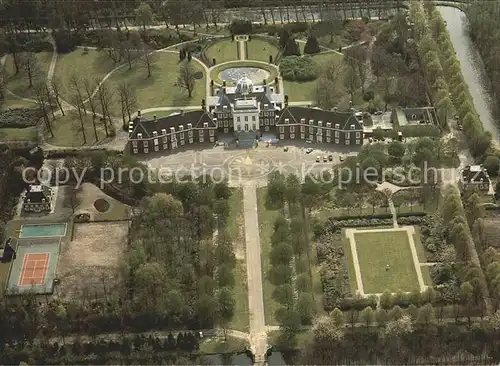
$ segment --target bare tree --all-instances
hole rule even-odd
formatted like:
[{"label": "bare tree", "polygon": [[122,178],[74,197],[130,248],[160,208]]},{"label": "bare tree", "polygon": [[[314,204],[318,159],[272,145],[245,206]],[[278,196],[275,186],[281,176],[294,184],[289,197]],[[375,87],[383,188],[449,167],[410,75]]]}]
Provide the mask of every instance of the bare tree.
[{"label": "bare tree", "polygon": [[54,78],[51,83],[52,89],[52,93],[55,101],[60,110],[62,115],[65,116],[65,114],[64,110],[62,106],[60,95],[60,80],[55,78]]},{"label": "bare tree", "polygon": [[360,81],[359,77],[355,71],[355,70],[350,67],[346,67],[345,69],[346,69],[344,77],[344,85],[349,93],[350,95],[351,101],[354,102],[354,95],[360,86]]},{"label": "bare tree", "polygon": [[38,61],[35,55],[32,51],[28,51],[20,54],[19,62],[23,70],[25,71],[29,81],[29,88],[33,87],[33,83],[40,73],[40,69],[38,63]]},{"label": "bare tree", "polygon": [[55,115],[54,110],[55,101],[53,95],[49,86],[45,83],[45,90],[48,103],[50,107],[50,111],[51,113],[53,118],[51,119],[55,120],[56,119]]},{"label": "bare tree", "polygon": [[80,98],[77,94],[74,94],[72,98],[73,103],[76,107],[78,114],[79,119],[81,124],[81,128],[83,140],[83,144],[86,144],[87,142],[85,130],[84,121],[84,114],[82,108],[82,102]]},{"label": "bare tree", "polygon": [[82,187],[75,184],[71,184],[68,188],[64,197],[64,207],[71,209],[74,215],[77,209],[80,205],[82,200],[80,194],[82,190]]},{"label": "bare tree", "polygon": [[345,52],[344,61],[348,67],[350,67],[357,75],[359,79],[360,85],[363,92],[368,76],[367,53],[366,48],[360,45],[346,49]]},{"label": "bare tree", "polygon": [[[113,94],[106,83],[100,83],[98,86],[97,95],[101,108],[103,116],[102,118],[103,124],[105,129],[106,137],[110,137],[114,132],[114,127],[111,119],[109,110],[112,105],[113,101]],[[109,128],[108,128],[106,120],[107,118],[110,124]]]},{"label": "bare tree", "polygon": [[155,54],[150,47],[149,47],[144,43],[142,43],[141,46],[140,52],[141,56],[139,60],[140,60],[144,67],[146,67],[148,73],[147,77],[150,77],[152,74],[152,70],[154,65],[155,59]]},{"label": "bare tree", "polygon": [[316,95],[316,99],[319,106],[325,109],[330,109],[334,107],[338,104],[341,94],[341,88],[339,88],[340,82],[342,80],[344,68],[341,62],[333,62],[327,64],[320,70],[317,84]]},{"label": "bare tree", "polygon": [[189,61],[184,61],[180,67],[180,74],[178,78],[178,85],[182,88],[187,89],[189,98],[191,98],[195,85],[195,70]]},{"label": "bare tree", "polygon": [[81,81],[80,77],[75,73],[77,72],[73,72],[70,76],[69,79],[69,83],[74,92],[78,97],[83,108],[84,114],[87,114],[83,101],[83,97],[80,89]]},{"label": "bare tree", "polygon": [[[92,113],[92,120],[94,133],[96,142],[98,141],[98,137],[96,123],[96,107],[97,109],[96,101],[94,93],[95,88],[93,83],[88,79],[84,79],[83,84],[87,98],[87,100],[91,109]],[[98,83],[101,81],[97,80],[96,82]]]},{"label": "bare tree", "polygon": [[133,86],[124,81],[118,85],[118,94],[120,99],[120,103],[123,123],[123,128],[126,129],[126,116],[128,117],[128,121],[132,120],[131,119],[131,111],[136,109],[137,103],[137,99],[135,91]]},{"label": "bare tree", "polygon": [[[138,50],[140,50],[142,45],[142,41],[139,34],[136,32],[133,32],[129,33],[128,38],[124,43],[124,49],[125,57],[126,57],[129,68],[129,70],[132,69],[132,62],[137,56],[138,58]],[[140,57],[140,52],[139,55]]]},{"label": "bare tree", "polygon": [[36,102],[44,120],[47,128],[50,133],[52,138],[54,137],[52,127],[48,115],[48,110],[50,107],[47,98],[46,88],[45,84],[40,82],[34,85],[34,94]]},{"label": "bare tree", "polygon": [[121,62],[122,58],[124,54],[124,45],[126,41],[126,38],[122,31],[117,32],[113,30],[104,30],[99,39],[99,50],[105,50],[108,56],[115,64]]}]

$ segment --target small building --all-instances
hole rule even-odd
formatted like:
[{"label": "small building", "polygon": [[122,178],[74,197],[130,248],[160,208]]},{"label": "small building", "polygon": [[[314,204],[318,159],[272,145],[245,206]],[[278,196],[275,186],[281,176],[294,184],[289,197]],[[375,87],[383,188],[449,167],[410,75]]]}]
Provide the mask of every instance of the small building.
[{"label": "small building", "polygon": [[466,166],[461,172],[460,181],[461,189],[464,190],[470,187],[478,187],[480,191],[487,192],[489,191],[490,183],[491,181],[487,171],[482,165],[474,165],[470,166]]},{"label": "small building", "polygon": [[43,185],[30,185],[25,195],[23,202],[23,210],[26,212],[40,212],[51,211],[52,191],[50,187]]},{"label": "small building", "polygon": [[404,108],[397,107],[392,111],[390,119],[391,123],[396,126],[421,125],[438,125],[438,118],[435,109],[432,107],[426,107]]}]

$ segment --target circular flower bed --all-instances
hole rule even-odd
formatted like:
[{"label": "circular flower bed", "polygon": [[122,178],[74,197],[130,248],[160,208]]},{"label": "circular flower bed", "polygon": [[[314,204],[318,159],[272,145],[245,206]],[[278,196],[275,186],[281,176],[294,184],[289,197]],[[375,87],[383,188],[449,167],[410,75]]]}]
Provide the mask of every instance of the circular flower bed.
[{"label": "circular flower bed", "polygon": [[[221,65],[216,66],[212,69],[210,73],[210,77],[214,82],[215,84],[222,85],[222,81],[220,77],[221,72],[227,69],[261,69],[265,71],[267,76],[267,83],[270,84],[274,83],[274,79],[278,76],[278,72],[276,67],[267,63],[256,61],[246,60],[244,61],[237,61],[227,62]],[[227,85],[233,85],[236,83],[227,81]],[[261,85],[261,82],[256,83]]]},{"label": "circular flower bed", "polygon": [[95,209],[101,213],[107,212],[109,210],[110,206],[110,205],[106,200],[101,198],[102,199],[97,199],[94,203],[94,205]]}]

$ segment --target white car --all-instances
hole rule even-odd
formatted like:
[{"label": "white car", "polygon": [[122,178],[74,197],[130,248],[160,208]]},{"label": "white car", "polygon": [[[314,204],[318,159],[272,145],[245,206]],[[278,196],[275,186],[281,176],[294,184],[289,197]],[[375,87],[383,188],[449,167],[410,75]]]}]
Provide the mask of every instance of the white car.
[{"label": "white car", "polygon": [[313,150],[313,148],[307,148],[306,150],[306,154],[310,154]]},{"label": "white car", "polygon": [[321,157],[318,155],[316,158],[316,162],[319,163],[321,161]]}]

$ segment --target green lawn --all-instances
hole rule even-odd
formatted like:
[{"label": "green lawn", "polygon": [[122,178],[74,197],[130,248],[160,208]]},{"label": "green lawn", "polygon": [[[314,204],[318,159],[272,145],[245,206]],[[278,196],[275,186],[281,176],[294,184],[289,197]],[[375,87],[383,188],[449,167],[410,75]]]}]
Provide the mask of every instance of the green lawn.
[{"label": "green lawn", "polygon": [[[291,102],[298,101],[312,101],[316,100],[316,94],[317,80],[310,81],[306,82],[290,81],[284,80],[284,88]],[[316,62],[317,67],[320,68],[328,63],[335,62],[341,62],[342,56],[336,53],[332,52],[322,53],[313,56],[313,58]],[[339,85],[339,89],[343,90],[343,85]]]},{"label": "green lawn", "polygon": [[249,346],[247,341],[243,339],[227,336],[227,342],[224,342],[224,337],[209,337],[204,339],[200,344],[199,352],[202,354],[230,353],[243,352],[247,346]]},{"label": "green lawn", "polygon": [[237,51],[238,42],[230,39],[225,39],[211,45],[206,49],[205,53],[207,57],[211,61],[215,58],[217,65],[224,62],[238,60],[238,56]]},{"label": "green lawn", "polygon": [[275,319],[275,311],[281,306],[271,298],[274,288],[267,278],[268,269],[270,265],[269,256],[271,248],[271,240],[270,240],[274,230],[274,223],[277,217],[280,215],[279,211],[268,210],[265,203],[266,197],[267,187],[257,189],[258,208],[259,230],[261,245],[261,259],[263,286],[263,291],[264,305],[266,325],[279,325]]},{"label": "green lawn", "polygon": [[269,62],[269,55],[272,55],[274,61],[279,51],[277,47],[266,41],[262,39],[253,39],[247,42],[247,59],[252,60],[257,60],[267,62]]},{"label": "green lawn", "polygon": [[[196,80],[195,88],[190,99],[186,90],[176,85],[179,74],[179,56],[175,53],[157,53],[153,56],[154,60],[151,78],[147,76],[147,69],[137,62],[133,64],[133,68],[130,71],[127,66],[115,71],[109,78],[106,83],[114,89],[119,82],[126,81],[135,88],[137,99],[137,108],[141,109],[157,107],[166,107],[192,105],[201,105],[201,100],[206,97],[206,77],[203,67],[195,60],[191,61],[195,70],[200,72],[201,78]],[[120,107],[118,102],[113,105],[112,111],[116,116],[120,116]]]},{"label": "green lawn", "polygon": [[11,108],[15,109],[16,108],[37,108],[37,107],[36,103],[27,101],[13,96],[11,94],[5,93],[5,97],[0,106],[0,112]]},{"label": "green lawn", "polygon": [[230,328],[238,331],[247,332],[249,331],[249,317],[248,292],[247,275],[246,264],[244,260],[237,260],[236,267],[234,271],[235,286],[234,290],[235,308],[233,320],[231,321]]},{"label": "green lawn", "polygon": [[[15,94],[22,97],[29,98],[33,97],[35,89],[29,86],[29,80],[27,72],[22,68],[16,76],[15,72],[15,68],[12,56],[8,54],[5,64],[5,69],[7,76],[7,88]],[[36,61],[33,73],[33,83],[40,81],[45,82],[53,52],[41,52],[35,54]]]},{"label": "green lawn", "polygon": [[[387,289],[393,292],[398,290],[407,291],[412,291],[419,287],[407,233],[406,231],[395,231],[381,232],[365,231],[367,232],[355,233],[354,235],[363,284],[365,294],[376,293],[381,293]],[[390,264],[390,269],[386,270],[386,264]]]},{"label": "green lawn", "polygon": [[[92,115],[90,113],[84,116],[84,127],[86,139],[86,143],[84,143],[82,129],[78,115],[76,111],[68,111],[65,116],[58,116],[55,121],[52,121],[52,129],[55,137],[51,137],[48,129],[44,128],[44,131],[46,142],[53,145],[60,146],[76,147],[86,145],[91,145],[95,144],[95,136],[92,119]],[[98,137],[98,142],[106,142],[106,136],[104,126],[98,116],[95,120]]]},{"label": "green lawn", "polygon": [[[113,62],[104,51],[90,50],[86,53],[81,48],[67,54],[59,54],[57,60],[54,77],[61,82],[61,95],[69,102],[71,102],[72,95],[74,93],[70,84],[70,80],[73,75],[76,75],[82,81],[86,79],[95,84],[97,80],[101,80],[105,75],[118,65],[113,63]],[[81,87],[83,93],[83,84]]]}]

